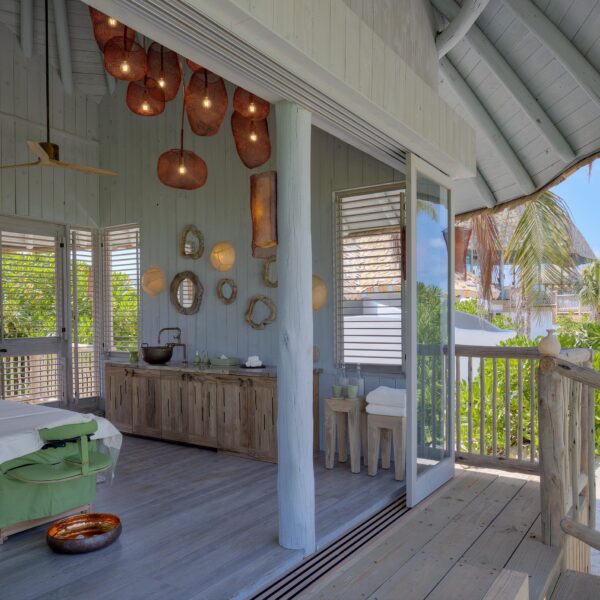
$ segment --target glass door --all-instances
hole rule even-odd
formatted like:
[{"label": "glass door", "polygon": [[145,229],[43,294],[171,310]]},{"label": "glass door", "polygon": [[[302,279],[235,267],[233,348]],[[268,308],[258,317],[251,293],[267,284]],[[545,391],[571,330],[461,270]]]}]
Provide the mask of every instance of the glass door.
[{"label": "glass door", "polygon": [[407,497],[409,506],[414,506],[452,477],[454,472],[453,428],[454,302],[454,234],[450,179],[417,157],[409,155],[407,165],[407,327],[406,353],[408,405],[407,448]]}]

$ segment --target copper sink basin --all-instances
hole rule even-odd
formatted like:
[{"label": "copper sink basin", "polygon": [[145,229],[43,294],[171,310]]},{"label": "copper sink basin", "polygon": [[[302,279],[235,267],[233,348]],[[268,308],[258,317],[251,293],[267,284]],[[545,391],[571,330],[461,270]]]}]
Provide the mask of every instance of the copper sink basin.
[{"label": "copper sink basin", "polygon": [[162,346],[150,346],[147,344],[142,344],[141,349],[143,360],[150,364],[165,364],[171,360],[173,352],[173,346],[169,344]]},{"label": "copper sink basin", "polygon": [[74,554],[90,552],[107,546],[113,542],[120,536],[122,528],[120,519],[115,515],[104,513],[90,513],[88,514],[79,514],[67,517],[56,522],[49,527],[47,534],[47,542],[51,549],[58,553],[69,554]]}]

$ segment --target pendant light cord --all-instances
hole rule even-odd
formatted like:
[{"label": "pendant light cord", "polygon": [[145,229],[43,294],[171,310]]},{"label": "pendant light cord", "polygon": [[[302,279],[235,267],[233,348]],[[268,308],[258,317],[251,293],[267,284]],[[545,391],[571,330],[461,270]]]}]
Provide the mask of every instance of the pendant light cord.
[{"label": "pendant light cord", "polygon": [[45,0],[45,54],[46,52],[45,61],[45,76],[46,98],[46,142],[50,144],[50,97],[49,74],[49,35],[48,0]]},{"label": "pendant light cord", "polygon": [[185,81],[185,74],[183,65],[181,59],[178,59],[179,67],[181,76],[182,84],[182,96],[183,100],[182,107],[180,127],[180,161],[183,154],[184,128],[185,101],[186,90]]}]

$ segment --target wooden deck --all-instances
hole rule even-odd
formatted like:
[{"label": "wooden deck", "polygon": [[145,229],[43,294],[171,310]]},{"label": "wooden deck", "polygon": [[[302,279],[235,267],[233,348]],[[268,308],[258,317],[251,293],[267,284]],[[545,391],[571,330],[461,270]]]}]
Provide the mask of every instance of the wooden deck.
[{"label": "wooden deck", "polygon": [[330,575],[307,590],[301,597],[324,600],[369,598],[373,600],[417,600],[482,599],[503,569],[529,573],[530,598],[542,598],[553,589],[559,574],[559,552],[539,542],[540,528],[539,482],[537,476],[459,467],[455,478],[337,568]]},{"label": "wooden deck", "polygon": [[[0,549],[0,598],[14,600],[52,599],[123,600],[166,598],[177,600],[242,598],[301,561],[301,552],[282,549],[277,543],[276,466],[201,449],[136,438],[125,437],[114,485],[100,484],[94,509],[118,514],[123,521],[123,535],[113,546],[90,555],[64,556],[53,554],[45,544],[45,527],[12,536]],[[326,472],[322,459],[315,466],[318,544],[322,546],[394,499],[403,491],[391,472],[381,471],[374,479],[367,476],[365,466],[357,476],[350,473],[348,463]]]}]

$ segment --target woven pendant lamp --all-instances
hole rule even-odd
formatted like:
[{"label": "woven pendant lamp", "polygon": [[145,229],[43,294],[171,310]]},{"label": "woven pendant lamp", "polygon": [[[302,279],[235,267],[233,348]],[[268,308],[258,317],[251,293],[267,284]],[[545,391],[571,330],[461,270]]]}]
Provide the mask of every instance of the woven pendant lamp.
[{"label": "woven pendant lamp", "polygon": [[155,42],[153,42],[149,47],[147,51],[147,72],[148,76],[155,80],[162,89],[164,93],[164,97],[167,102],[175,98],[178,92],[182,80],[180,67],[177,54],[174,52]]},{"label": "woven pendant lamp", "polygon": [[267,118],[270,111],[270,104],[265,100],[240,87],[237,87],[234,93],[233,100],[233,109],[247,119],[260,120]]},{"label": "woven pendant lamp", "polygon": [[[125,26],[115,19],[89,6],[90,15],[92,22],[94,36],[101,51],[103,51],[107,42],[114,37],[121,37],[124,33]],[[132,40],[135,36],[135,30],[128,28],[127,36]]]},{"label": "woven pendant lamp", "polygon": [[228,99],[225,83],[221,77],[203,68],[201,68],[193,73],[185,93],[185,106],[190,126],[194,133],[201,136],[212,136],[218,132],[227,111]]},{"label": "woven pendant lamp", "polygon": [[146,74],[147,64],[146,53],[143,47],[133,39],[129,37],[129,28],[125,26],[122,36],[114,37],[107,42],[104,48],[104,65],[106,70],[117,79],[129,81],[137,81],[143,78]]},{"label": "woven pendant lamp", "polygon": [[232,130],[237,152],[244,165],[251,169],[261,166],[268,161],[271,155],[271,146],[268,128],[267,119],[257,121],[244,118],[239,112],[233,112],[231,120]]},{"label": "woven pendant lamp", "polygon": [[127,90],[126,103],[131,111],[141,116],[155,116],[160,114],[164,111],[165,105],[165,95],[163,90],[155,79],[145,76],[142,80],[130,82]]},{"label": "woven pendant lamp", "polygon": [[[205,162],[193,152],[184,149],[184,123],[185,101],[182,109],[180,131],[180,147],[177,149],[172,149],[165,152],[159,157],[157,167],[157,173],[160,180],[164,185],[178,189],[189,190],[197,189],[201,187],[206,183],[207,177],[207,167]],[[184,89],[184,100],[186,94]]]},{"label": "woven pendant lamp", "polygon": [[196,63],[190,59],[186,59],[186,62],[189,68],[194,72],[200,70],[204,69],[203,68],[200,64]]}]

